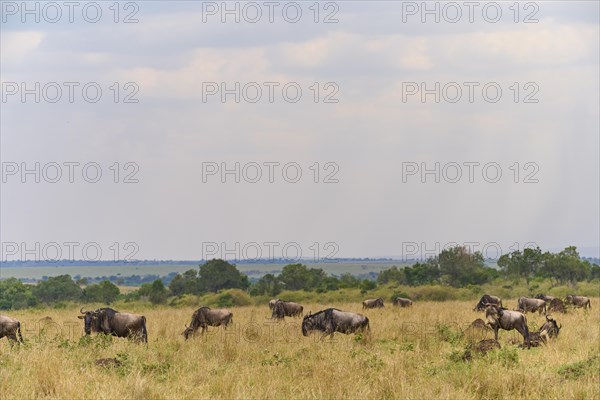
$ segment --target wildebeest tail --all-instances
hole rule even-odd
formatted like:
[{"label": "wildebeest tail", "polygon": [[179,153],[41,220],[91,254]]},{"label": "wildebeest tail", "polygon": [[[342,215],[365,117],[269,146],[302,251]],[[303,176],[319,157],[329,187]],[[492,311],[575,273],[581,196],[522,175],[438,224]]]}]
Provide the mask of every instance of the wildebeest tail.
[{"label": "wildebeest tail", "polygon": [[19,322],[17,322],[17,331],[18,341],[19,339],[20,343],[24,343],[24,341],[21,332],[21,323]]},{"label": "wildebeest tail", "polygon": [[146,343],[148,342],[148,335],[146,325],[146,320],[145,316],[142,316],[142,341]]}]

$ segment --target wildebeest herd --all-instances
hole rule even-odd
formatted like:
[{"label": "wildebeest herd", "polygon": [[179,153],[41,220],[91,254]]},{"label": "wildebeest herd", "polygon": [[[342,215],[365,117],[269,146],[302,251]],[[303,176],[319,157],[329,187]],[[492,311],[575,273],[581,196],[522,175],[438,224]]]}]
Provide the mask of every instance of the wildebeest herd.
[{"label": "wildebeest herd", "polygon": [[[517,310],[510,310],[503,307],[501,298],[485,294],[474,307],[474,311],[485,311],[486,321],[485,325],[492,329],[497,340],[499,330],[517,330],[523,337],[523,347],[529,347],[556,337],[562,327],[547,312],[565,312],[565,305],[577,308],[591,308],[590,298],[568,294],[564,301],[556,297],[540,294],[534,298],[520,297],[517,302]],[[357,313],[343,311],[335,308],[330,308],[313,313],[303,314],[304,307],[297,303],[274,298],[268,304],[272,312],[271,319],[282,320],[286,317],[303,317],[301,328],[303,336],[307,336],[312,331],[319,331],[332,337],[335,332],[347,334],[370,331],[370,322],[368,317]],[[149,342],[145,316],[131,313],[122,313],[110,308],[100,308],[95,310],[84,311],[81,308],[78,318],[84,320],[84,334],[102,333],[119,337],[128,337],[144,343]],[[186,327],[182,334],[186,340],[193,336],[201,327],[201,333],[205,332],[209,326],[216,327],[221,326],[225,328],[233,322],[233,313],[224,309],[212,309],[208,307],[201,307],[193,313],[190,325]],[[21,333],[21,324],[18,320],[0,314],[0,339],[6,336],[12,342],[24,343]],[[525,312],[545,312],[546,322],[537,332],[530,332]],[[362,302],[363,309],[381,308],[385,305],[382,298],[367,299]],[[399,307],[409,307],[414,304],[410,299],[398,297],[393,300],[392,305]],[[484,324],[480,319],[475,321]]]}]

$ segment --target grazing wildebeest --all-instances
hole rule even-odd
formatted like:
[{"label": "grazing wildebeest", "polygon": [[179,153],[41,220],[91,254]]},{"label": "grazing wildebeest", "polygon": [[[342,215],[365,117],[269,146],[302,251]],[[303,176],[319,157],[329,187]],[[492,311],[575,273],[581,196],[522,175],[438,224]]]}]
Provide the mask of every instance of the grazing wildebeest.
[{"label": "grazing wildebeest", "polygon": [[534,297],[537,299],[541,299],[549,303],[554,299],[555,299],[555,296],[547,295],[543,294],[539,294]]},{"label": "grazing wildebeest", "polygon": [[94,311],[84,311],[80,309],[81,315],[77,317],[84,320],[84,330],[86,335],[96,332],[119,337],[130,337],[143,342],[147,344],[147,339],[148,335],[146,327],[146,317],[141,315],[128,313],[121,313],[111,308],[100,308]]},{"label": "grazing wildebeest", "polygon": [[558,298],[554,298],[554,299],[550,301],[549,305],[547,307],[547,312],[555,312],[566,313],[565,305],[563,301],[562,300]]},{"label": "grazing wildebeest", "polygon": [[303,318],[302,327],[302,334],[307,337],[310,331],[316,330],[324,332],[324,336],[329,335],[332,339],[335,332],[347,334],[354,333],[360,331],[370,331],[369,320],[367,317],[360,314],[349,312],[344,312],[334,308],[330,308],[318,312],[314,314],[310,313]]},{"label": "grazing wildebeest", "polygon": [[529,331],[525,315],[520,312],[503,309],[497,305],[489,304],[486,309],[486,317],[488,325],[494,330],[496,340],[498,340],[498,331],[501,329],[509,331],[515,329],[524,337],[524,346],[529,347]]},{"label": "grazing wildebeest", "polygon": [[271,309],[272,310],[277,302],[278,301],[281,299],[271,299],[268,303],[269,309]]},{"label": "grazing wildebeest", "polygon": [[591,301],[588,297],[572,295],[567,295],[566,298],[566,303],[571,304],[577,308],[590,308],[591,310]]},{"label": "grazing wildebeest", "polygon": [[229,311],[225,309],[211,309],[208,307],[201,307],[194,312],[192,316],[191,324],[184,330],[183,334],[186,340],[201,327],[202,329],[201,333],[203,333],[207,330],[209,326],[217,327],[223,325],[225,328],[233,322],[233,314]]},{"label": "grazing wildebeest", "polygon": [[562,324],[559,326],[556,320],[553,319],[553,317],[546,315],[546,322],[542,326],[539,331],[541,337],[548,339],[557,337],[562,327]]},{"label": "grazing wildebeest", "polygon": [[384,307],[384,303],[383,298],[378,298],[376,299],[367,299],[362,302],[363,309],[377,308],[381,308]]},{"label": "grazing wildebeest", "polygon": [[499,297],[486,294],[484,294],[479,301],[476,306],[475,305],[474,311],[482,311],[486,309],[486,304],[494,304],[500,306],[498,307],[502,307],[502,301]]},{"label": "grazing wildebeest", "polygon": [[14,342],[20,343],[24,343],[21,332],[21,325],[19,321],[13,318],[4,315],[0,315],[0,338],[7,337],[9,341]]},{"label": "grazing wildebeest", "polygon": [[518,311],[525,313],[526,312],[531,311],[533,312],[538,311],[540,315],[542,312],[546,312],[546,304],[545,300],[525,297],[520,297],[518,300]]},{"label": "grazing wildebeest", "polygon": [[272,315],[272,319],[284,319],[285,316],[292,317],[301,317],[303,313],[303,306],[297,303],[293,302],[289,302],[278,300],[275,304],[273,308]]},{"label": "grazing wildebeest", "polygon": [[398,297],[394,299],[392,304],[395,306],[406,307],[412,306],[413,304],[412,300],[405,298]]}]

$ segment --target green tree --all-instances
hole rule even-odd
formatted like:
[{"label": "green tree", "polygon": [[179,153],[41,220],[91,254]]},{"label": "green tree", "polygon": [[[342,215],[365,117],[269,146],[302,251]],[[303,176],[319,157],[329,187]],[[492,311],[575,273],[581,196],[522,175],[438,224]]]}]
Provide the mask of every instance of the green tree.
[{"label": "green tree", "polygon": [[48,280],[40,282],[32,288],[32,295],[39,301],[48,304],[54,303],[60,301],[72,300],[74,301],[82,299],[82,289],[72,280],[70,275],[62,275],[48,278]]},{"label": "green tree", "polygon": [[279,276],[279,280],[284,284],[285,289],[290,290],[303,290],[301,289],[310,290],[315,289],[321,285],[321,283],[327,276],[323,270],[319,268],[308,268],[302,264],[290,264],[285,266]]},{"label": "green tree", "polygon": [[22,282],[15,278],[9,278],[4,280],[0,280],[0,309],[6,310],[11,309],[17,309],[24,308],[36,305],[37,302],[32,293],[31,285],[24,285]]},{"label": "green tree", "polygon": [[392,266],[392,267],[384,270],[379,273],[377,277],[377,284],[383,285],[388,283],[393,282],[401,284],[405,284],[407,280],[406,279],[405,273],[404,269],[400,269],[396,266]]},{"label": "green tree", "polygon": [[147,297],[150,302],[154,304],[162,304],[166,302],[168,295],[167,289],[166,288],[161,280],[157,279],[151,283],[146,283],[141,286],[139,290],[139,296],[143,297]]},{"label": "green tree", "polygon": [[186,271],[182,274],[178,274],[173,278],[169,284],[169,288],[172,294],[178,296],[185,294],[194,294],[198,295],[202,293],[202,290],[199,278],[198,277],[198,271],[191,269]]},{"label": "green tree", "polygon": [[448,284],[454,287],[461,287],[471,284],[479,285],[489,281],[493,273],[485,265],[483,255],[479,252],[471,253],[465,246],[457,246],[452,248],[443,250],[437,257],[437,262],[441,276]]},{"label": "green tree", "polygon": [[212,259],[204,264],[200,265],[199,278],[201,286],[208,291],[212,292],[216,292],[220,290],[232,288],[247,289],[249,286],[248,276],[244,275],[239,272],[235,265],[233,265],[226,261],[221,259]]},{"label": "green tree", "polygon": [[360,287],[360,283],[361,283],[360,279],[359,279],[350,273],[344,273],[339,277],[339,282],[340,288],[356,288]]},{"label": "green tree", "polygon": [[279,294],[282,290],[282,286],[278,278],[272,274],[266,274],[258,280],[258,282],[252,286],[250,293],[255,296],[258,295],[264,295],[275,296]]},{"label": "green tree", "polygon": [[592,267],[588,261],[580,258],[575,246],[570,246],[557,254],[547,253],[544,254],[542,266],[539,273],[544,277],[550,278],[562,284],[567,283],[573,283],[587,279],[591,276],[592,271]]},{"label": "green tree", "polygon": [[509,254],[505,254],[500,257],[497,262],[498,266],[509,276],[525,279],[527,284],[529,284],[529,280],[540,271],[543,263],[544,257],[539,247],[535,248],[536,249],[526,248],[521,252],[517,250]]},{"label": "green tree", "polygon": [[88,302],[101,302],[106,304],[110,304],[114,302],[120,295],[120,291],[118,287],[109,281],[105,280],[98,284],[94,284],[86,287],[83,291],[84,299]]}]

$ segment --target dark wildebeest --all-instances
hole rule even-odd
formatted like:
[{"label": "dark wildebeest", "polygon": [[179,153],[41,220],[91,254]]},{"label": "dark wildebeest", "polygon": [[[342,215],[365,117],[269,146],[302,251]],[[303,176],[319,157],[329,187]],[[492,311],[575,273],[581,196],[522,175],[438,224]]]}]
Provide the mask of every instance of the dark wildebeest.
[{"label": "dark wildebeest", "polygon": [[554,299],[555,299],[555,296],[552,296],[543,294],[539,294],[534,297],[537,299],[541,299],[549,303]]},{"label": "dark wildebeest", "polygon": [[369,321],[367,317],[360,314],[349,312],[344,312],[334,308],[330,308],[313,314],[310,313],[303,318],[302,327],[302,334],[307,337],[309,332],[315,330],[324,332],[324,336],[329,335],[332,339],[335,332],[347,334],[354,333],[360,331],[362,332],[370,330]]},{"label": "dark wildebeest", "polygon": [[15,342],[20,343],[24,343],[21,333],[21,325],[19,321],[13,318],[4,315],[0,315],[0,339],[6,336],[11,343]]},{"label": "dark wildebeest", "polygon": [[405,298],[398,297],[394,299],[392,304],[395,306],[406,307],[412,306],[413,304],[412,300]]},{"label": "dark wildebeest", "polygon": [[591,301],[588,297],[572,295],[567,295],[566,297],[566,301],[568,304],[572,304],[574,307],[579,308],[590,308],[591,310]]},{"label": "dark wildebeest", "polygon": [[540,315],[542,312],[546,313],[546,304],[545,300],[525,297],[520,297],[518,300],[518,311],[525,313],[529,311],[533,312],[538,311]]},{"label": "dark wildebeest", "polygon": [[384,307],[384,303],[383,298],[379,298],[375,299],[368,299],[363,301],[362,303],[363,309],[378,308],[382,308]]},{"label": "dark wildebeest", "polygon": [[496,305],[489,304],[486,309],[486,317],[488,325],[494,330],[496,340],[498,340],[498,331],[501,329],[509,331],[515,329],[524,337],[524,346],[529,347],[529,331],[525,315],[517,311],[506,310]]},{"label": "dark wildebeest", "polygon": [[146,327],[146,317],[141,315],[128,313],[121,313],[111,308],[100,308],[94,311],[84,311],[80,309],[81,315],[77,317],[84,320],[84,330],[86,335],[96,332],[119,337],[130,337],[143,342],[147,344],[147,339],[148,335]]},{"label": "dark wildebeest", "polygon": [[293,302],[289,302],[278,300],[275,304],[273,308],[272,315],[272,319],[278,319],[280,320],[287,316],[290,317],[301,317],[303,313],[303,306],[297,303]]},{"label": "dark wildebeest", "polygon": [[183,334],[186,340],[201,327],[202,329],[201,333],[203,333],[207,330],[209,326],[217,327],[223,325],[225,328],[233,322],[233,314],[229,311],[225,309],[211,309],[208,307],[201,307],[194,312],[192,317],[191,324],[184,330]]},{"label": "dark wildebeest", "polygon": [[548,339],[557,337],[561,328],[562,328],[562,324],[559,326],[556,320],[553,319],[553,317],[546,315],[546,322],[542,326],[539,331],[541,336]]},{"label": "dark wildebeest", "polygon": [[547,307],[547,312],[552,312],[557,313],[555,312],[565,313],[566,311],[564,302],[561,299],[557,298],[553,298],[555,299],[551,300]]},{"label": "dark wildebeest", "polygon": [[477,304],[474,309],[474,311],[482,311],[486,309],[486,305],[489,304],[494,304],[500,306],[498,307],[502,307],[502,301],[499,297],[486,294],[484,294],[481,298]]},{"label": "dark wildebeest", "polygon": [[271,309],[272,310],[277,302],[278,301],[281,299],[271,299],[268,303],[269,309]]}]

